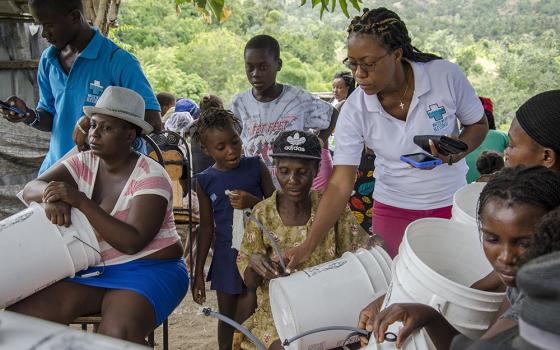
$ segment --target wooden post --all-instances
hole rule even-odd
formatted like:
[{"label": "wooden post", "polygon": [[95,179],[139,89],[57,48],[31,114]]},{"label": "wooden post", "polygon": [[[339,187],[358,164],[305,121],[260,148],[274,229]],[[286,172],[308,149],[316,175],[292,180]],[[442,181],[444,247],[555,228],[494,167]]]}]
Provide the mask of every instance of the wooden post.
[{"label": "wooden post", "polygon": [[118,12],[121,4],[121,0],[83,0],[84,10],[88,22],[93,25],[98,27],[105,37],[108,33],[110,28],[118,26],[117,22]]}]

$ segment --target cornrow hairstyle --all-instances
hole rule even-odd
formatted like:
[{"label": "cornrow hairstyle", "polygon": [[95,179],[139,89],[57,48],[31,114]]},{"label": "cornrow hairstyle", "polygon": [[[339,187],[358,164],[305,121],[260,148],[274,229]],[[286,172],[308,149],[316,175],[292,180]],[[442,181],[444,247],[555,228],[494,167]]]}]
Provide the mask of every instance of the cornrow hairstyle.
[{"label": "cornrow hairstyle", "polygon": [[241,130],[240,122],[230,110],[219,108],[209,108],[201,113],[201,115],[192,134],[192,138],[196,143],[203,144],[204,142],[205,136],[208,130],[224,130],[231,127],[235,132],[239,133]]},{"label": "cornrow hairstyle", "polygon": [[200,102],[199,106],[201,113],[211,108],[218,108],[223,109],[224,107],[223,102],[218,96],[212,95],[210,94],[203,97]]},{"label": "cornrow hairstyle", "polygon": [[362,16],[357,16],[353,18],[347,30],[350,36],[354,33],[369,34],[376,36],[379,40],[391,50],[402,48],[403,52],[403,57],[412,61],[419,62],[427,62],[442,58],[434,54],[422,52],[411,44],[411,39],[405,24],[396,13],[383,7],[370,10],[364,7]]},{"label": "cornrow hairstyle", "polygon": [[489,175],[494,173],[504,168],[505,164],[504,160],[503,155],[496,151],[492,150],[486,150],[481,152],[477,158],[476,163],[476,167],[478,171],[481,175]]},{"label": "cornrow hairstyle", "polygon": [[248,49],[261,49],[266,50],[271,53],[274,59],[278,60],[280,57],[280,46],[278,42],[275,38],[269,35],[264,34],[258,35],[250,39],[247,43],[244,49],[244,55]]},{"label": "cornrow hairstyle", "polygon": [[530,246],[524,255],[524,262],[527,262],[537,257],[557,251],[560,251],[560,207],[557,208],[546,214],[539,223],[536,229],[535,235],[532,236]]},{"label": "cornrow hairstyle", "polygon": [[505,168],[499,172],[489,181],[480,194],[477,211],[477,219],[479,227],[481,222],[481,214],[488,203],[492,200],[500,200],[505,202],[509,206],[524,204],[541,208],[548,212],[560,205],[560,176],[555,172],[543,166],[520,166],[512,168]]},{"label": "cornrow hairstyle", "polygon": [[353,77],[351,72],[346,71],[342,71],[340,72],[336,72],[333,78],[333,80],[338,79],[342,79],[348,87],[348,96],[354,91],[356,87],[356,83],[354,78]]}]

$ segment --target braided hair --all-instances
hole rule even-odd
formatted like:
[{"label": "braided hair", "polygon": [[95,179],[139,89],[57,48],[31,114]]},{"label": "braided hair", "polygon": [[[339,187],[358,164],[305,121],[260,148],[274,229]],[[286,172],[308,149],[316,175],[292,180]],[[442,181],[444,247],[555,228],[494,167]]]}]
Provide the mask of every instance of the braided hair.
[{"label": "braided hair", "polygon": [[355,80],[353,77],[351,72],[346,71],[342,71],[340,72],[336,72],[333,78],[333,80],[340,79],[342,79],[345,83],[348,88],[348,96],[355,90],[356,86]]},{"label": "braided hair", "polygon": [[531,239],[531,244],[530,246],[524,255],[524,262],[527,262],[537,257],[557,251],[560,251],[560,207],[559,207],[545,215],[537,226],[535,234]]},{"label": "braided hair", "polygon": [[543,166],[520,166],[512,168],[505,168],[494,176],[487,184],[482,191],[479,198],[477,213],[477,220],[480,227],[481,213],[489,202],[496,199],[503,201],[509,206],[524,204],[541,208],[548,212],[552,210],[560,205],[560,176],[555,172]]},{"label": "braided hair", "polygon": [[205,136],[209,130],[223,130],[230,128],[238,133],[242,130],[239,121],[231,111],[225,109],[212,107],[203,111],[200,118],[197,120],[196,125],[192,133],[192,137],[193,141],[200,144],[204,144]]},{"label": "braided hair", "polygon": [[405,24],[396,13],[383,7],[370,10],[364,7],[362,16],[357,16],[353,18],[347,30],[350,37],[353,33],[366,34],[370,34],[376,37],[392,51],[402,48],[403,52],[403,57],[411,61],[420,62],[427,62],[442,58],[434,54],[422,52],[411,44],[411,39]]}]

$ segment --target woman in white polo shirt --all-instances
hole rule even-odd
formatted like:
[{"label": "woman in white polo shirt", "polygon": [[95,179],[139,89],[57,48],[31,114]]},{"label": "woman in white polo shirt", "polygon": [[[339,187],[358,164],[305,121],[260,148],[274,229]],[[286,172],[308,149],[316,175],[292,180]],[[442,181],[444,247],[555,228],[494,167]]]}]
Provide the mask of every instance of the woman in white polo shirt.
[{"label": "woman in white polo shirt", "polygon": [[[356,171],[364,145],[373,150],[377,156],[376,161],[373,224],[374,232],[383,238],[391,256],[395,256],[407,224],[422,217],[451,217],[452,197],[455,191],[466,184],[467,165],[462,158],[482,142],[488,129],[482,106],[475,91],[457,65],[431,54],[423,53],[413,47],[405,25],[396,13],[384,8],[371,9],[365,9],[363,15],[355,17],[348,28],[348,57],[345,62],[360,87],[347,100],[337,122],[335,135],[336,147],[334,158],[334,170],[305,243],[287,252],[285,257],[290,260],[289,267],[295,267],[309,256],[342,211],[352,190]],[[414,135],[446,135],[458,138],[469,146],[468,152],[450,157],[439,153],[435,146],[431,145],[432,154],[442,160],[444,164],[429,170],[413,169],[399,159],[401,155],[423,151],[412,142]],[[463,126],[459,133],[459,123]]]}]

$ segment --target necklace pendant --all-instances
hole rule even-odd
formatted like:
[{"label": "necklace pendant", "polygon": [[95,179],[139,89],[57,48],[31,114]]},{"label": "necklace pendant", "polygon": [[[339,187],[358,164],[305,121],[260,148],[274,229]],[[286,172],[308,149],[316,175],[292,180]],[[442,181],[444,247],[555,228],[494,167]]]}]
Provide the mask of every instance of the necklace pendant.
[{"label": "necklace pendant", "polygon": [[401,101],[399,105],[402,111],[403,109],[404,111],[404,103]]}]

